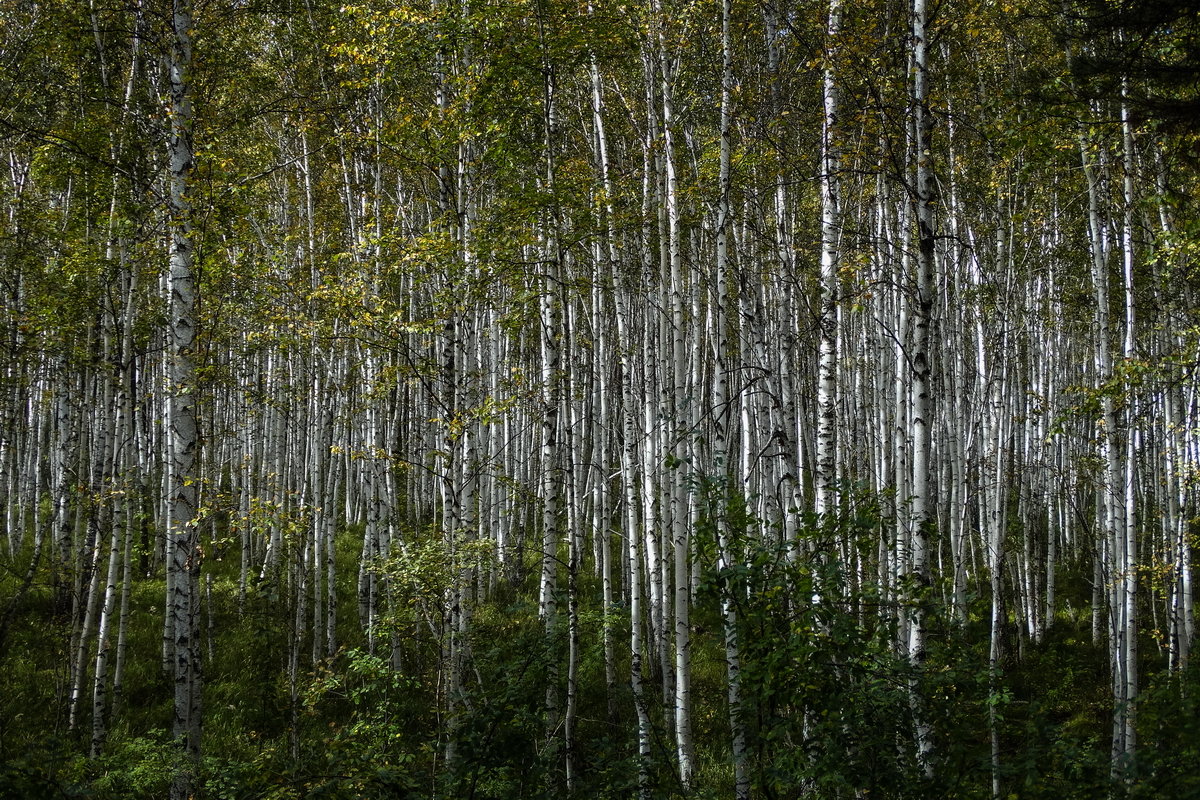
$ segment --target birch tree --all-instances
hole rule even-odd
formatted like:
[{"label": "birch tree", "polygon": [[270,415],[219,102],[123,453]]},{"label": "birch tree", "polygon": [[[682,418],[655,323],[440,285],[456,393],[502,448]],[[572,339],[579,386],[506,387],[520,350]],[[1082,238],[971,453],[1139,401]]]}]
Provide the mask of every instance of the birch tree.
[{"label": "birch tree", "polygon": [[169,91],[166,111],[171,124],[168,145],[169,221],[169,277],[170,403],[168,414],[170,429],[170,508],[168,538],[168,591],[167,618],[174,690],[174,733],[184,757],[172,783],[171,798],[187,798],[194,792],[195,769],[200,755],[201,712],[198,628],[199,579],[201,562],[197,516],[199,507],[196,353],[196,318],[197,290],[194,269],[194,232],[192,220],[193,125],[192,84],[192,9],[188,0],[175,0],[171,12],[167,73]]}]

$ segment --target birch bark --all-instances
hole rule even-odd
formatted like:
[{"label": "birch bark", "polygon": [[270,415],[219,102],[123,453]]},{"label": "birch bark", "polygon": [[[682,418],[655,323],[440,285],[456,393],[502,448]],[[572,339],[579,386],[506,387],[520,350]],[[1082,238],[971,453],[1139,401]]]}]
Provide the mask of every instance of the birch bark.
[{"label": "birch bark", "polygon": [[[913,345],[910,394],[913,449],[911,498],[912,536],[910,576],[911,591],[907,649],[910,663],[919,675],[925,660],[925,620],[930,584],[929,557],[929,527],[932,519],[929,487],[933,415],[930,356],[935,292],[935,258],[936,224],[934,208],[935,190],[931,150],[932,117],[930,112],[925,0],[913,0],[911,15],[912,61],[912,120],[916,186],[916,220],[918,233],[916,299],[913,311]],[[932,776],[933,736],[918,688],[913,686],[913,698],[916,721],[918,758],[927,775]]]},{"label": "birch bark", "polygon": [[193,168],[192,41],[192,0],[173,0],[170,49],[167,65],[169,88],[167,111],[170,124],[168,173],[169,284],[169,346],[170,382],[169,407],[170,487],[168,536],[171,556],[168,567],[171,577],[167,611],[172,634],[172,671],[174,686],[174,714],[173,733],[183,753],[171,785],[171,800],[184,800],[193,794],[200,751],[201,713],[197,625],[198,585],[201,558],[197,526],[198,496],[197,453],[199,445],[196,404],[196,372],[195,361],[197,284],[193,268],[194,254],[191,193]]},{"label": "birch bark", "polygon": [[[727,515],[734,502],[744,502],[735,494],[728,456],[728,428],[733,416],[728,384],[731,358],[728,345],[729,311],[732,304],[729,286],[729,236],[730,220],[732,104],[733,77],[731,27],[731,0],[723,0],[721,33],[722,43],[722,68],[715,274],[716,292],[713,328],[714,369],[712,398],[713,464],[718,491],[713,509],[718,535],[718,572],[727,574],[735,562]],[[724,632],[728,711],[734,772],[734,797],[738,800],[748,800],[750,792],[745,724],[743,718],[741,682],[741,663],[734,589],[729,578],[724,578],[720,598]]]}]

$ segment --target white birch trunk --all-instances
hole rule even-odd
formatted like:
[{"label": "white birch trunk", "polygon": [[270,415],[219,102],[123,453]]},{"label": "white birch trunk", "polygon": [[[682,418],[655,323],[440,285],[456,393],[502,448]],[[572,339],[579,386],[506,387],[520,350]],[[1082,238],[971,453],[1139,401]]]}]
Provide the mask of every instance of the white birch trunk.
[{"label": "white birch trunk", "polygon": [[[726,512],[735,500],[728,454],[728,428],[733,417],[728,383],[730,358],[728,341],[729,311],[732,304],[728,276],[729,266],[730,190],[733,68],[731,30],[731,0],[722,0],[722,49],[721,114],[716,239],[716,298],[713,328],[714,369],[712,398],[713,462],[715,485],[720,490],[710,502],[717,527],[718,543],[718,573],[729,570],[734,561]],[[738,800],[748,800],[750,792],[745,724],[743,720],[741,682],[741,665],[736,607],[729,579],[724,579],[720,600],[723,623],[727,686],[727,697],[734,776],[734,797]]]},{"label": "white birch trunk", "polygon": [[[928,101],[926,0],[913,0],[911,21],[913,79],[912,94],[912,119],[916,177],[916,221],[918,234],[916,296],[913,318],[914,335],[911,372],[911,423],[913,442],[912,482],[911,585],[916,595],[910,601],[907,650],[910,663],[919,676],[925,661],[925,618],[930,582],[928,544],[931,509],[929,489],[933,415],[931,384],[931,355],[933,318],[936,226],[934,211],[934,179],[931,163],[931,137],[932,121]],[[914,685],[913,692],[918,758],[927,776],[933,777],[933,741],[919,689]]]},{"label": "white birch trunk", "polygon": [[192,10],[190,0],[174,0],[171,22],[172,35],[168,63],[169,94],[167,111],[170,122],[168,179],[169,191],[170,270],[169,279],[169,345],[170,386],[168,415],[170,456],[169,504],[170,586],[167,614],[170,619],[174,692],[174,735],[183,753],[171,785],[171,800],[184,800],[193,794],[200,751],[201,712],[199,663],[196,631],[200,553],[196,518],[198,507],[196,384],[195,354],[197,286],[193,268],[194,252],[191,199],[191,174],[193,169],[191,77],[192,61]]},{"label": "white birch trunk", "polygon": [[836,434],[838,305],[838,243],[840,224],[840,156],[836,139],[839,122],[839,94],[834,65],[839,49],[837,40],[840,35],[840,0],[829,0],[822,84],[824,112],[823,116],[820,179],[821,223],[819,340],[815,461],[816,465],[814,510],[820,524],[836,510]]}]

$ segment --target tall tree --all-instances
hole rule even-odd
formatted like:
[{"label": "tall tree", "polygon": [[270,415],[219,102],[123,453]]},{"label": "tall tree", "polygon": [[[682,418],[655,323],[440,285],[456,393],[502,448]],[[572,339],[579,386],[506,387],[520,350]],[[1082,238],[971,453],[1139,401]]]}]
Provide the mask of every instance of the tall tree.
[{"label": "tall tree", "polygon": [[169,321],[169,408],[170,496],[167,538],[168,556],[167,622],[174,688],[174,735],[183,752],[171,789],[172,800],[182,800],[193,795],[201,742],[201,707],[198,616],[201,558],[198,520],[199,504],[197,392],[197,289],[192,199],[194,170],[192,49],[193,21],[191,0],[173,0],[169,25],[169,49],[166,63],[168,88],[166,111],[170,126],[168,139]]},{"label": "tall tree", "polygon": [[[932,359],[935,287],[935,246],[937,238],[935,211],[935,181],[932,166],[932,140],[933,120],[930,107],[929,42],[926,0],[913,0],[911,11],[911,55],[912,75],[910,115],[912,129],[911,152],[915,184],[910,188],[914,203],[917,240],[916,274],[912,292],[914,299],[912,314],[913,346],[911,355],[910,420],[912,427],[911,509],[912,525],[910,588],[907,650],[910,663],[919,675],[925,663],[925,623],[930,594],[929,538],[933,515],[931,498],[932,442],[934,420]],[[933,738],[920,690],[914,688],[914,711],[916,718],[918,756],[927,773],[932,774]]]}]

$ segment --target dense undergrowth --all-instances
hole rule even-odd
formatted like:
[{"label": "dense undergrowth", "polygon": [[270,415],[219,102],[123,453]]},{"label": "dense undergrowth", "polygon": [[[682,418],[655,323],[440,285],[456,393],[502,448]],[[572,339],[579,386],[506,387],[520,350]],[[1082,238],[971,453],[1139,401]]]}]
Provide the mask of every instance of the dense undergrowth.
[{"label": "dense undergrowth", "polygon": [[[717,611],[721,582],[735,587],[754,794],[764,798],[966,798],[991,796],[993,772],[989,707],[999,728],[999,782],[1005,798],[1200,798],[1200,687],[1195,676],[1151,679],[1139,705],[1141,747],[1124,783],[1111,783],[1108,744],[1110,709],[1105,649],[1092,643],[1089,624],[1062,615],[1040,643],[1018,642],[1016,628],[1006,629],[1006,655],[994,681],[988,668],[988,625],[976,615],[966,626],[953,625],[932,606],[929,658],[921,675],[915,675],[894,648],[885,599],[849,586],[835,566],[818,557],[791,563],[772,548],[755,547],[745,565],[719,574],[711,567],[701,576],[693,617],[694,721],[701,776],[692,796],[717,798],[733,796],[722,623]],[[200,786],[204,798],[563,798],[561,731],[546,732],[546,676],[556,674],[564,692],[566,631],[550,642],[538,617],[536,574],[531,567],[500,579],[472,610],[467,684],[461,713],[452,726],[446,718],[437,622],[423,615],[418,588],[397,589],[372,654],[357,623],[353,569],[341,569],[338,653],[313,662],[307,631],[296,636],[286,582],[258,584],[239,602],[234,563],[212,561],[213,588],[202,607],[204,736]],[[23,597],[15,596],[23,564],[5,563],[1,597],[12,620],[0,659],[0,798],[155,798],[165,796],[178,755],[169,735],[172,709],[169,681],[160,666],[162,577],[137,580],[132,593],[125,691],[102,756],[88,758],[87,714],[74,732],[66,726],[70,621],[49,574],[40,574]],[[628,677],[628,608],[600,608],[598,580],[580,575],[579,723],[573,746],[578,798],[633,797],[638,793],[636,718]],[[652,751],[646,790],[650,797],[680,796],[662,698],[651,691]],[[917,681],[935,732],[936,764],[930,779],[914,758],[910,682]],[[613,628],[618,684],[608,696],[602,643],[605,621]],[[348,531],[341,542],[342,565],[353,565],[354,536]],[[289,651],[299,641],[302,668],[289,676]],[[1157,650],[1145,647],[1147,675],[1155,675]],[[444,760],[449,735],[454,735],[455,760]],[[660,685],[648,658],[647,686]]]}]

